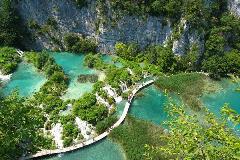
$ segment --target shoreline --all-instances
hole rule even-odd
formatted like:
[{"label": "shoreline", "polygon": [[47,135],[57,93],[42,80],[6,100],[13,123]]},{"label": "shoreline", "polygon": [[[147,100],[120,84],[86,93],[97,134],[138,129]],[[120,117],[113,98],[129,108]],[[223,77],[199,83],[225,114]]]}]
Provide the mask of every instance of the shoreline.
[{"label": "shoreline", "polygon": [[137,92],[146,87],[154,83],[154,80],[149,80],[149,81],[141,83],[141,84],[136,86],[135,89],[132,90],[132,92],[129,97],[129,101],[125,103],[125,106],[123,112],[121,116],[115,124],[114,124],[108,129],[103,133],[94,138],[84,142],[68,147],[62,149],[48,150],[43,150],[35,154],[19,158],[22,160],[34,158],[38,158],[40,157],[52,155],[62,153],[68,152],[82,148],[93,144],[103,139],[104,139],[110,134],[111,130],[119,126],[125,119],[125,117],[126,117],[132,102]]}]

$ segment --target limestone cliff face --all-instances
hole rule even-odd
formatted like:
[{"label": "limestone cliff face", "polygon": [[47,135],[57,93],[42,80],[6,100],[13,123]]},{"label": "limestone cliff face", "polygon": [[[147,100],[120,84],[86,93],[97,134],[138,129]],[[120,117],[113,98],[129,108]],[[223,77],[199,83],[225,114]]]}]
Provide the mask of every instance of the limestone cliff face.
[{"label": "limestone cliff face", "polygon": [[[192,44],[198,44],[200,47],[200,51],[203,50],[204,44],[203,37],[196,32],[189,32],[189,26],[183,23],[184,29],[177,39],[173,39],[173,29],[170,23],[161,17],[145,16],[147,17],[133,16],[124,16],[113,22],[110,20],[103,23],[95,0],[88,0],[88,6],[79,9],[71,0],[22,0],[17,4],[17,8],[23,20],[26,24],[33,19],[38,25],[45,25],[49,18],[54,19],[57,23],[57,28],[53,29],[49,32],[40,35],[34,30],[30,30],[35,36],[35,43],[28,46],[28,48],[37,50],[61,48],[55,43],[63,41],[64,34],[71,32],[94,38],[98,44],[98,48],[100,52],[108,53],[112,51],[116,42],[120,41],[123,42],[135,42],[139,44],[143,47],[149,44],[165,44],[172,40],[174,53],[179,54],[184,54],[187,48],[191,47]],[[111,20],[111,12],[109,11],[107,15]],[[239,6],[236,11],[239,12]],[[234,10],[234,7],[230,7]],[[231,0],[236,1],[238,0]]]},{"label": "limestone cliff face", "polygon": [[240,0],[229,0],[229,10],[234,14],[240,17]]},{"label": "limestone cliff face", "polygon": [[[143,47],[147,45],[152,43],[156,44],[158,43],[162,44],[167,41],[170,36],[172,31],[169,23],[163,25],[163,19],[160,17],[155,17],[149,16],[144,18],[135,16],[126,16],[121,18],[117,20],[116,24],[109,23],[103,23],[97,24],[100,19],[96,5],[94,0],[88,2],[87,6],[80,9],[75,4],[68,0],[23,0],[16,6],[22,18],[26,24],[31,20],[35,20],[39,25],[44,25],[49,17],[53,18],[57,21],[58,25],[58,29],[50,32],[52,37],[56,37],[61,40],[65,33],[72,32],[81,34],[96,39],[99,45],[99,51],[107,53],[111,51],[117,41],[128,42],[137,42]],[[28,47],[39,50],[44,48],[47,49],[53,49],[56,45],[50,40],[49,36],[36,36],[36,43]]]},{"label": "limestone cliff face", "polygon": [[[61,40],[65,33],[72,32],[84,34],[84,35],[93,37],[96,36],[95,31],[96,31],[95,24],[96,16],[96,12],[95,8],[91,8],[91,7],[79,9],[72,2],[68,0],[22,0],[17,4],[17,8],[20,15],[24,23],[28,24],[32,20],[36,21],[36,23],[42,26],[46,23],[49,18],[54,18],[57,22],[57,29],[53,30],[49,33],[45,33],[44,35],[35,35],[36,43],[28,47],[38,50],[45,49],[53,49],[55,46],[50,37],[54,37]],[[31,29],[32,33],[37,32]],[[89,7],[94,5],[90,4]]]}]

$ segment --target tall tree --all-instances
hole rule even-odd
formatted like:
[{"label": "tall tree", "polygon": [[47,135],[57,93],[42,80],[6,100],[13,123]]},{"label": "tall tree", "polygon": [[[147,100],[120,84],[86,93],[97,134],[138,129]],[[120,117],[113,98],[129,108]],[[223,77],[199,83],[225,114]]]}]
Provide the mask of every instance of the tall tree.
[{"label": "tall tree", "polygon": [[21,36],[20,26],[20,19],[18,15],[17,17],[17,13],[16,11],[12,6],[12,0],[3,0],[1,1],[0,2],[0,42],[0,46],[19,46],[22,34]]},{"label": "tall tree", "polygon": [[182,107],[172,106],[173,107],[170,113],[172,120],[168,123],[169,127],[169,132],[162,135],[161,139],[166,140],[166,145],[158,146],[150,146],[146,145],[146,159],[151,159],[157,154],[155,153],[159,153],[167,159],[183,159],[206,160],[220,160],[218,159],[227,160],[232,160],[240,158],[240,138],[233,133],[231,129],[228,128],[226,121],[220,122],[212,115],[214,114],[209,113],[203,118],[196,116],[189,115],[184,111]]},{"label": "tall tree", "polygon": [[[42,113],[37,109],[32,106],[28,105],[26,100],[19,97],[16,91],[9,96],[0,100],[0,122],[1,120],[0,127],[0,159],[16,159],[24,153],[26,153],[30,151],[34,151],[36,148],[36,141],[39,137],[37,132],[39,127],[43,126],[43,117],[38,114]],[[39,146],[39,141],[38,144]]]}]

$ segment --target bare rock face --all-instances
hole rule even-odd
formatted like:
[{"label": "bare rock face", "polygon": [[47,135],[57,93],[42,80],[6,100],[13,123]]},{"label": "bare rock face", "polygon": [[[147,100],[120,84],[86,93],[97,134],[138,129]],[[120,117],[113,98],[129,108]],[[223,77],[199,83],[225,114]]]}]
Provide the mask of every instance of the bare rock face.
[{"label": "bare rock face", "polygon": [[[195,30],[191,30],[189,25],[188,25],[184,19],[182,19],[180,24],[180,28],[182,26],[183,27],[183,31],[180,33],[180,37],[174,40],[173,43],[172,51],[176,54],[180,55],[184,55],[188,49],[190,49],[193,45],[197,45],[199,48],[199,52],[201,55],[204,51],[204,36],[196,31]],[[178,29],[180,30],[182,29]]]},{"label": "bare rock face", "polygon": [[[23,20],[27,24],[33,20],[41,26],[45,25],[49,19],[54,19],[57,23],[57,28],[50,31],[46,31],[40,35],[36,34],[36,30],[30,30],[35,36],[35,43],[27,46],[30,49],[40,50],[45,49],[51,49],[60,48],[56,44],[56,40],[63,42],[64,34],[71,32],[94,38],[98,44],[98,48],[100,52],[107,53],[113,51],[115,43],[119,41],[126,43],[129,42],[137,42],[142,48],[150,44],[165,44],[170,40],[172,40],[172,25],[161,17],[147,16],[143,17],[137,16],[124,16],[120,18],[115,22],[108,21],[104,23],[101,23],[101,17],[97,8],[95,0],[89,0],[87,6],[79,9],[72,1],[68,0],[22,0],[17,4],[17,8]],[[178,40],[173,40],[173,49],[174,53],[182,55],[191,44],[196,43],[202,45],[201,36],[193,32],[190,33],[188,27],[186,27]],[[111,13],[106,16],[111,17]]]},{"label": "bare rock face", "polygon": [[149,16],[145,19],[139,18],[141,17],[131,16],[126,16],[119,20],[116,26],[104,25],[102,30],[103,30],[99,35],[99,44],[100,48],[102,48],[104,52],[108,52],[112,50],[114,47],[115,43],[119,41],[126,42],[134,42],[138,43],[141,47],[144,47],[150,44],[163,44],[167,41],[171,34],[171,29],[170,24],[165,25],[164,26],[162,21],[163,21],[161,17],[155,17]]},{"label": "bare rock face", "polygon": [[240,0],[229,0],[229,9],[234,15],[235,13],[235,15],[240,17]]},{"label": "bare rock face", "polygon": [[[52,42],[50,37],[46,34],[51,34],[52,37],[55,37],[61,40],[65,33],[72,32],[79,33],[83,34],[87,36],[95,36],[95,27],[96,13],[95,9],[87,8],[78,9],[75,4],[72,3],[72,1],[66,0],[23,0],[17,4],[17,8],[20,15],[24,22],[27,24],[32,20],[36,21],[37,24],[41,26],[45,24],[50,17],[57,21],[58,28],[55,30],[51,30],[51,33],[43,33],[46,35],[44,36],[35,35],[36,40],[35,44],[29,47],[33,49],[39,50],[44,49],[53,49],[55,45]],[[36,32],[34,29],[32,32]],[[92,6],[92,4],[89,5]]]}]

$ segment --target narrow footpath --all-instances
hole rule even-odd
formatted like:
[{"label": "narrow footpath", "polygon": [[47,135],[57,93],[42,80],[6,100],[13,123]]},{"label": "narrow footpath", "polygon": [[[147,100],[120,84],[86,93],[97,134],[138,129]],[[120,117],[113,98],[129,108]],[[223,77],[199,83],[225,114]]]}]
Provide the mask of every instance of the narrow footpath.
[{"label": "narrow footpath", "polygon": [[154,83],[154,80],[149,80],[149,81],[141,83],[140,85],[137,85],[130,95],[128,99],[128,102],[126,102],[124,110],[121,116],[117,122],[111,127],[106,131],[98,136],[84,142],[68,147],[62,149],[48,150],[43,150],[39,152],[36,153],[36,154],[25,157],[19,158],[22,160],[34,158],[50,155],[56,154],[63,153],[71,151],[82,148],[86,146],[90,145],[99,141],[107,137],[113,129],[117,127],[124,121],[126,117],[134,97],[137,92],[145,87]]}]

